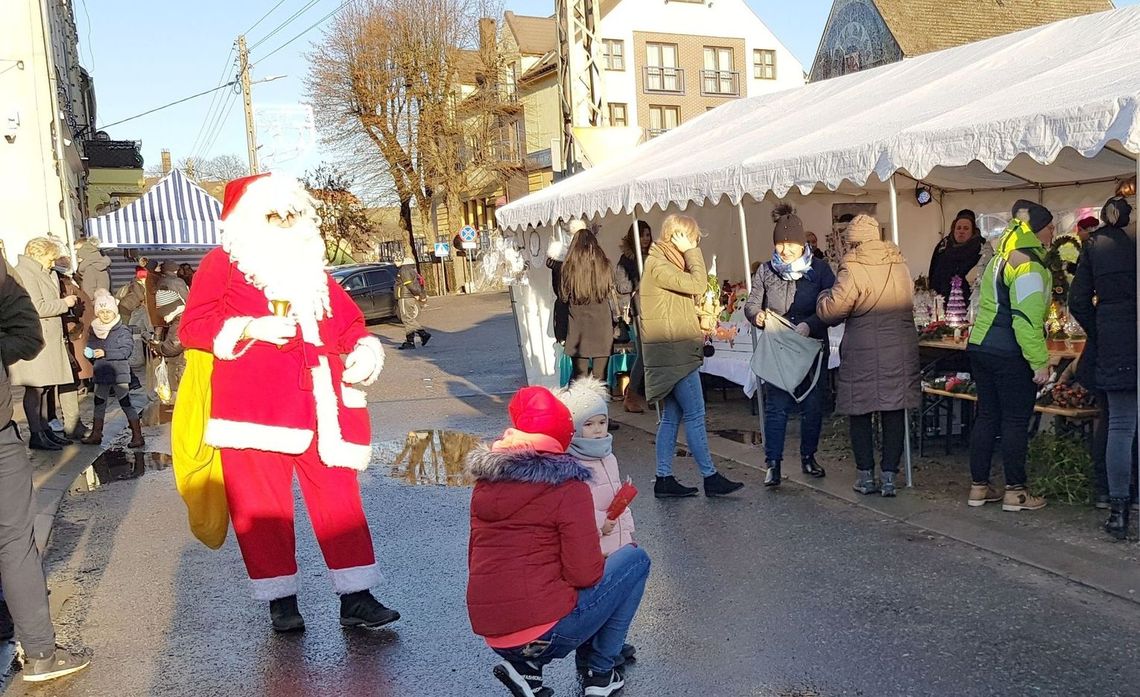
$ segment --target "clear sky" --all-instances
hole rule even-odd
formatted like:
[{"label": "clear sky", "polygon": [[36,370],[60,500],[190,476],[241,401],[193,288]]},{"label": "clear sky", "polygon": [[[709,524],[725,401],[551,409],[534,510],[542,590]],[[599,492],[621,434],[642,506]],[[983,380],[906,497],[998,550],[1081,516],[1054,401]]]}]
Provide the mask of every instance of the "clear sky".
[{"label": "clear sky", "polygon": [[[99,127],[210,88],[230,79],[235,70],[231,50],[238,34],[248,31],[254,80],[281,74],[287,77],[253,87],[255,108],[265,116],[257,123],[263,161],[269,160],[274,169],[300,174],[321,161],[336,159],[316,144],[306,150],[294,127],[303,119],[305,54],[320,36],[321,26],[309,31],[276,52],[268,54],[307,29],[341,4],[341,0],[216,0],[187,3],[129,0],[79,0],[75,5],[83,62],[95,78]],[[240,96],[223,90],[108,129],[112,138],[142,141],[146,166],[158,165],[162,148],[170,149],[176,161],[192,154],[207,157],[228,153],[247,158]],[[832,1],[828,0],[748,0],[749,5],[808,69],[812,60]],[[521,14],[548,15],[553,12],[553,0],[505,0],[505,8]],[[1117,7],[1138,4],[1140,0],[1116,0]],[[278,4],[264,20],[250,31],[250,27]],[[300,11],[299,15],[279,30],[280,25]]]}]

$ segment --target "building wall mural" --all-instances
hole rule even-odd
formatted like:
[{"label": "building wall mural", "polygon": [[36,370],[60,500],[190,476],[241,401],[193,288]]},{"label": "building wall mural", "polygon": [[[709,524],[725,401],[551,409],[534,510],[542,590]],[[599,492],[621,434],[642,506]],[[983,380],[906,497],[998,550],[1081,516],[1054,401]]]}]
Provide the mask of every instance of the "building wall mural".
[{"label": "building wall mural", "polygon": [[810,79],[814,82],[902,60],[903,56],[900,48],[871,0],[835,0],[812,70]]}]

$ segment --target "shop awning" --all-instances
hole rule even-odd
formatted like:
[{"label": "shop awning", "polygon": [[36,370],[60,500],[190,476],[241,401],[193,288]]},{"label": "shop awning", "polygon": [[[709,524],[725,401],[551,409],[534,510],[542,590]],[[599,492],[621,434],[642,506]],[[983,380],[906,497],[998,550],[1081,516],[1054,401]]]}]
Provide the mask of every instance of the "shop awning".
[{"label": "shop awning", "polygon": [[727,199],[736,205],[746,194],[758,200],[771,193],[781,198],[794,188],[805,194],[823,189],[879,188],[897,171],[945,190],[984,190],[1093,181],[1135,174],[1135,154],[1140,152],[1140,70],[1140,7],[1131,7],[1068,20],[777,93],[743,99],[723,105],[623,155],[496,210],[497,222],[506,229],[576,218]]},{"label": "shop awning", "polygon": [[122,248],[164,246],[182,248],[218,246],[219,242],[219,220],[222,204],[184,176],[180,171],[174,170],[139,199],[114,212],[86,220],[87,235],[98,237],[105,246]]}]

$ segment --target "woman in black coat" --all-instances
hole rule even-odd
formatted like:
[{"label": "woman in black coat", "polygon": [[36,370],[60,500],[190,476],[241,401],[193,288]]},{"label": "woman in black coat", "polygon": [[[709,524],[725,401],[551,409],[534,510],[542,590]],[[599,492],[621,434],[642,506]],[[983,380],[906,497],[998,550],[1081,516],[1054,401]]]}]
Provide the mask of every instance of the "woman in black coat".
[{"label": "woman in black coat", "polygon": [[962,279],[963,296],[968,304],[970,293],[969,283],[965,282],[967,275],[974,267],[980,258],[983,242],[973,210],[964,209],[958,213],[952,225],[950,233],[943,238],[934,250],[929,267],[929,288],[948,299],[951,291],[952,279],[956,276]]},{"label": "woman in black coat", "polygon": [[564,352],[572,359],[574,380],[590,374],[604,383],[607,379],[607,366],[613,348],[614,330],[614,274],[609,259],[601,248],[593,231],[581,228],[574,236],[561,269],[561,296],[569,307],[569,320]]},{"label": "woman in black coat", "polygon": [[1124,197],[1113,197],[1105,205],[1101,215],[1105,225],[1086,241],[1070,290],[1069,310],[1085,330],[1089,339],[1085,353],[1092,353],[1097,387],[1107,394],[1109,419],[1106,461],[1109,486],[1110,517],[1105,526],[1106,531],[1117,539],[1124,539],[1129,531],[1132,446],[1137,430],[1137,354],[1136,239],[1135,226],[1131,226],[1132,207]]}]

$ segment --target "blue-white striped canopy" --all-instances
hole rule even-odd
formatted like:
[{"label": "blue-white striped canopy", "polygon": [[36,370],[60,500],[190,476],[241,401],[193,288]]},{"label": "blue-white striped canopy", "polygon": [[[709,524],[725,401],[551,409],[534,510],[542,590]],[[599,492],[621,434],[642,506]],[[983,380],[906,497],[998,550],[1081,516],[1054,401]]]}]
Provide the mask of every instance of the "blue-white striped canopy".
[{"label": "blue-white striped canopy", "polygon": [[87,235],[99,238],[104,245],[118,248],[169,246],[184,248],[215,246],[219,244],[219,220],[222,206],[219,202],[187,178],[178,170],[174,170],[139,199],[116,211],[86,220]]}]

